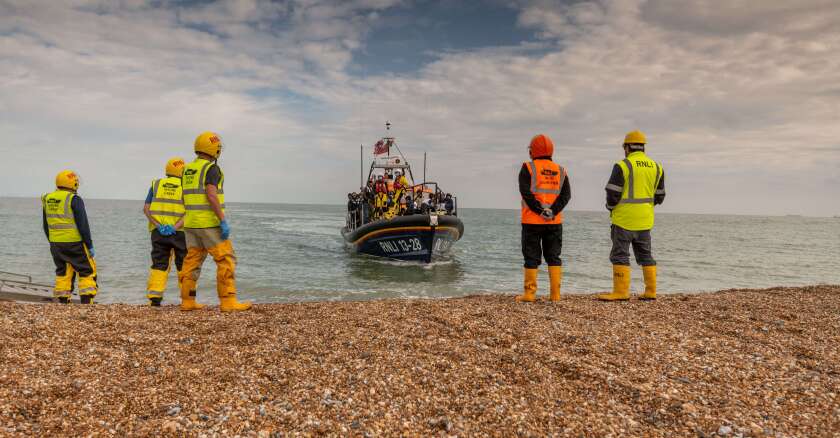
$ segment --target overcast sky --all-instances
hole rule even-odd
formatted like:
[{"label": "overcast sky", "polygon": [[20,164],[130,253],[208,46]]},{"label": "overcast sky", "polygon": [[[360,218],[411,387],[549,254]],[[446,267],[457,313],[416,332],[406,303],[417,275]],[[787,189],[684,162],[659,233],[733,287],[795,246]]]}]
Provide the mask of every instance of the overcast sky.
[{"label": "overcast sky", "polygon": [[64,1],[0,0],[0,196],[35,196],[51,189],[55,173],[66,167],[83,175],[82,195],[91,198],[143,199],[150,180],[161,175],[165,161],[176,154],[191,159],[193,138],[203,130],[219,131],[227,147],[221,161],[229,201],[341,203],[348,192],[358,188],[359,143],[369,152],[389,119],[403,151],[421,174],[423,151],[430,153],[430,176],[468,207],[519,208],[516,178],[532,135],[547,133],[556,143],[555,159],[569,169],[573,193],[570,209],[601,210],[611,164],[622,157],[620,143],[627,130],[642,129],[649,137],[648,153],[666,168],[668,199],[660,211],[702,213],[840,215],[840,3],[836,1],[742,0],[498,1],[479,2],[387,0],[297,1]]}]

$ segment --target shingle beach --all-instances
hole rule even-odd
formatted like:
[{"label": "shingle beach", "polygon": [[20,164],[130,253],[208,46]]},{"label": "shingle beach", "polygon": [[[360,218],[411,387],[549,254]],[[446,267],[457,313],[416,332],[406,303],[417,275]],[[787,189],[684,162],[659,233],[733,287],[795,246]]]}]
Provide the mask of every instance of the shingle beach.
[{"label": "shingle beach", "polygon": [[602,303],[589,296],[564,295],[561,303],[516,304],[511,296],[496,295],[434,300],[398,300],[257,305],[252,312],[221,314],[216,307],[184,314],[175,306],[156,308],[125,305],[0,304],[0,435],[181,436],[284,436],[288,435],[419,436],[556,436],[838,436],[840,432],[840,285],[760,290],[730,290],[707,294],[665,295],[655,302]]}]

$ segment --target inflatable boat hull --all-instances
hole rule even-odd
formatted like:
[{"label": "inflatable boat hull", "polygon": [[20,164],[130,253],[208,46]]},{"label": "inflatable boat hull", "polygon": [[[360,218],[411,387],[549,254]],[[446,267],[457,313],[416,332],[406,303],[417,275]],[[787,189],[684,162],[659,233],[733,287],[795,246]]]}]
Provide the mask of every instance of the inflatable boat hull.
[{"label": "inflatable boat hull", "polygon": [[388,220],[380,220],[366,224],[354,230],[343,229],[342,234],[347,244],[356,252],[374,256],[407,261],[431,262],[435,256],[447,253],[451,249],[452,245],[462,237],[464,229],[461,220],[454,216],[417,215],[401,216]]}]

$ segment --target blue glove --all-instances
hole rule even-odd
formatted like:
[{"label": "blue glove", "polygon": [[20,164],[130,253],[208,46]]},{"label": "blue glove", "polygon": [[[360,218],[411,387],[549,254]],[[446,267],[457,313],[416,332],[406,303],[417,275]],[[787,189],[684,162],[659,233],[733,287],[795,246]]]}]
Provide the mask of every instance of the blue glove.
[{"label": "blue glove", "polygon": [[88,250],[90,257],[93,258],[95,257],[95,252],[93,247],[89,247]]},{"label": "blue glove", "polygon": [[157,228],[159,232],[162,236],[167,236],[167,226],[162,224],[158,224]]},{"label": "blue glove", "polygon": [[166,225],[165,228],[166,228],[167,236],[171,236],[176,234],[176,231],[173,225]]},{"label": "blue glove", "polygon": [[230,227],[226,220],[222,220],[220,224],[221,232],[221,238],[226,241],[229,237],[230,233]]}]

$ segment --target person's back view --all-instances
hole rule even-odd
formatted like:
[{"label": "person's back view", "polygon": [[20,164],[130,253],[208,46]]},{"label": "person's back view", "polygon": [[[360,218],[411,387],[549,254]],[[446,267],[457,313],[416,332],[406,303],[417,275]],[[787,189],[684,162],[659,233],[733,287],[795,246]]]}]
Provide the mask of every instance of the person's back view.
[{"label": "person's back view", "polygon": [[196,303],[196,288],[202,265],[208,253],[212,256],[217,265],[217,291],[220,302],[220,310],[226,312],[247,310],[251,308],[251,302],[239,302],[236,297],[235,270],[236,258],[230,238],[230,227],[225,216],[224,175],[217,163],[223,147],[220,137],[212,132],[204,132],[196,138],[194,146],[196,159],[185,167],[182,178],[182,186],[186,213],[184,219],[187,247],[187,252],[179,278],[181,282],[181,310],[187,311],[200,309],[205,306]]},{"label": "person's back view", "polygon": [[638,297],[642,299],[656,299],[656,263],[652,254],[651,230],[654,225],[654,206],[663,203],[665,196],[664,168],[645,154],[646,137],[641,131],[633,131],[626,135],[622,146],[626,157],[614,165],[610,178],[605,188],[607,208],[610,212],[612,249],[610,255],[610,260],[613,266],[613,293],[599,295],[599,299],[607,301],[628,300],[630,296],[630,284],[631,274],[629,249],[632,246],[637,263],[642,266],[646,291]]},{"label": "person's back view", "polygon": [[553,161],[554,145],[548,136],[540,134],[532,138],[528,148],[530,160],[523,163],[518,178],[518,184],[521,197],[521,245],[524,262],[524,277],[523,294],[516,297],[516,301],[531,302],[536,300],[538,268],[543,257],[548,265],[550,283],[550,301],[560,300],[560,288],[562,280],[562,260],[561,262],[563,210],[569,201],[571,196],[569,180],[565,169]]}]

